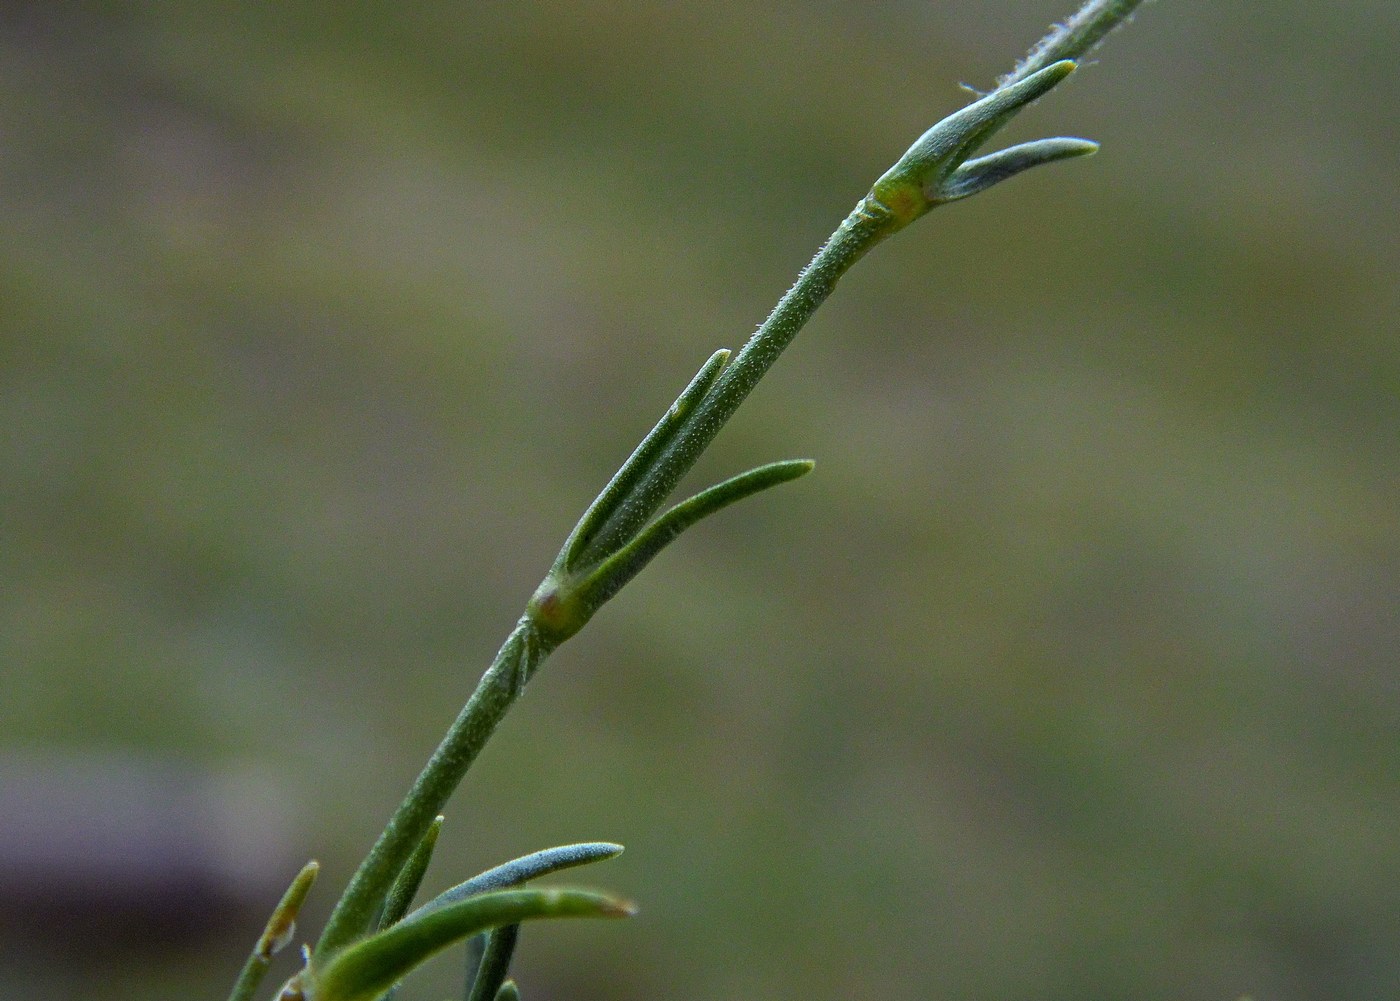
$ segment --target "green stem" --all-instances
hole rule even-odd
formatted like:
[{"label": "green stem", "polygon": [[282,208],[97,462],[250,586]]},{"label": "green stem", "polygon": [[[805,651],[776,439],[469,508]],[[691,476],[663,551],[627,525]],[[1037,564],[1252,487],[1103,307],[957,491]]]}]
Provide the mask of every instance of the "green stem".
[{"label": "green stem", "polygon": [[635,536],[695,462],[812,315],[830,295],[838,281],[870,248],[901,227],[887,207],[868,194],[838,227],[758,329],[722,373],[687,421],[684,430],[673,437],[647,474],[634,487],[627,501],[618,507],[593,538],[588,549],[589,556],[614,552]]},{"label": "green stem", "polygon": [[[355,875],[332,913],[313,955],[322,961],[371,929],[376,909],[381,905],[406,859],[419,844],[484,745],[532,675],[553,648],[527,616],[521,620]],[[659,498],[649,506],[627,502],[602,526],[588,548],[616,549],[618,539],[630,539],[695,461],[800,329],[831,293],[838,279],[869,249],[899,227],[889,210],[868,195],[837,229],[724,372],[687,423],[687,433],[671,442],[632,498]]]},{"label": "green stem", "polygon": [[350,882],[331,915],[313,954],[320,962],[373,929],[375,914],[389,893],[404,864],[413,853],[506,713],[552,649],[529,620],[522,619],[501,647],[495,659]]},{"label": "green stem", "polygon": [[507,978],[509,967],[520,932],[520,924],[498,926],[487,934],[486,945],[474,979],[469,988],[465,1001],[493,1001]]},{"label": "green stem", "polygon": [[1143,0],[1088,0],[1079,10],[1061,25],[1057,26],[1037,43],[1013,71],[997,80],[997,89],[1002,89],[1058,61],[1069,59],[1078,59],[1090,52],[1113,30],[1128,20]]}]

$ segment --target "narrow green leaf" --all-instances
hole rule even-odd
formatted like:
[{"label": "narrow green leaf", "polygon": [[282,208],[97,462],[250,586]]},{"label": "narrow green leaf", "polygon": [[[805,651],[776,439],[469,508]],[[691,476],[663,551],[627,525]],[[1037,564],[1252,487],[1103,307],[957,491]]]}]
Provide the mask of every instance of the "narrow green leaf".
[{"label": "narrow green leaf", "polygon": [[811,460],[785,460],[758,467],[719,483],[674,506],[646,527],[626,546],[603,563],[584,581],[577,586],[577,600],[589,616],[633,578],[662,550],[688,528],[704,518],[746,497],[805,475],[815,467]]},{"label": "narrow green leaf", "polygon": [[941,187],[940,192],[943,201],[951,201],[977,194],[1004,180],[1030,168],[1059,160],[1093,154],[1098,148],[1098,143],[1076,138],[1060,137],[1033,141],[1015,145],[986,156],[967,161],[957,168]]},{"label": "narrow green leaf", "polygon": [[293,880],[271,915],[262,934],[250,954],[229,996],[229,1001],[248,1001],[254,996],[268,969],[273,955],[289,944],[295,934],[297,915],[319,872],[319,863],[313,860],[307,863]]},{"label": "narrow green leaf", "polygon": [[457,941],[492,928],[545,917],[625,917],[635,912],[631,904],[614,897],[582,889],[510,889],[478,895],[420,915],[411,915],[396,924],[331,956],[325,963],[303,970],[298,987],[305,1001],[372,1001],[433,955]]},{"label": "narrow green leaf", "polygon": [[646,478],[657,457],[662,454],[721,374],[730,356],[728,349],[721,349],[712,355],[585,512],[567,540],[556,562],[556,569],[567,571],[604,559],[619,541],[600,533],[621,507],[636,503],[635,486]]},{"label": "narrow green leaf", "polygon": [[440,814],[435,820],[418,846],[409,858],[389,891],[378,924],[379,928],[387,927],[403,917],[417,892],[431,859],[444,819]]},{"label": "narrow green leaf", "polygon": [[486,946],[474,980],[466,997],[466,1001],[494,1001],[507,977],[510,964],[520,931],[520,924],[500,926],[488,933]]},{"label": "narrow green leaf", "polygon": [[483,893],[518,886],[530,880],[562,870],[616,857],[624,851],[623,846],[614,843],[594,842],[560,846],[539,851],[509,861],[484,872],[440,894],[415,910],[406,920],[416,919],[441,908]]},{"label": "narrow green leaf", "polygon": [[[435,845],[444,820],[443,816],[439,815],[403,867],[389,892],[378,918],[373,925],[376,930],[392,925],[402,918],[418,889],[431,859]],[[395,1001],[398,993],[397,983],[382,995],[378,1001]]]},{"label": "narrow green leaf", "polygon": [[520,995],[514,980],[507,980],[501,987],[496,996],[495,1001],[520,1001]]}]

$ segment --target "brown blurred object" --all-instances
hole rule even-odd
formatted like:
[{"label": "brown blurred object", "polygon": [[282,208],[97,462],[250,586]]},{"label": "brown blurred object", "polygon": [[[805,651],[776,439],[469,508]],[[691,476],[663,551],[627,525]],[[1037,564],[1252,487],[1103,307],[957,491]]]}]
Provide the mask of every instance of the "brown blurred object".
[{"label": "brown blurred object", "polygon": [[252,923],[278,899],[282,874],[295,868],[289,811],[267,776],[235,771],[201,771],[163,759],[109,751],[80,752],[30,750],[0,752],[0,936],[34,947],[81,953],[193,945]]}]

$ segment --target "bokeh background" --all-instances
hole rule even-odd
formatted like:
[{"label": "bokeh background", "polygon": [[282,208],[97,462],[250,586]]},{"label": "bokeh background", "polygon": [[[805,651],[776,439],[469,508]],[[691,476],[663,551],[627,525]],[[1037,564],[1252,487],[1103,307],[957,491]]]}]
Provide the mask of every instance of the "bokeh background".
[{"label": "bokeh background", "polygon": [[[1397,331],[1400,5],[1190,4],[1150,3],[1081,75],[1021,117],[1005,138],[1084,134],[1105,144],[1098,158],[1046,168],[931,216],[864,260],[719,439],[692,486],[780,456],[814,456],[818,472],[695,528],[549,662],[454,801],[429,883],[436,889],[519,853],[571,840],[617,839],[628,853],[576,878],[640,900],[634,921],[530,927],[515,965],[526,999],[648,999],[1376,999],[1400,993],[1400,340]],[[272,900],[307,856],[323,860],[308,935],[467,694],[585,504],[712,349],[738,346],[868,184],[925,128],[1008,68],[1068,2],[527,3],[3,5],[0,54],[0,997],[223,997]],[[407,987],[405,999],[447,997],[460,961],[445,957]]]}]

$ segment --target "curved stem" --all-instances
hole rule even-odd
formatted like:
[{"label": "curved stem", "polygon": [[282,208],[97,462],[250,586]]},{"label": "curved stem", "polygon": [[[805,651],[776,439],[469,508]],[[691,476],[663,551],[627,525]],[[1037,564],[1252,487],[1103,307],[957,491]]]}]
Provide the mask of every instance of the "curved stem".
[{"label": "curved stem", "polygon": [[[524,686],[553,648],[529,617],[522,618],[356,873],[333,911],[313,954],[322,961],[371,929],[374,916],[400,871]],[[868,195],[836,230],[697,407],[682,434],[677,435],[633,494],[601,527],[588,548],[616,546],[618,540],[633,537],[660,501],[646,505],[648,499],[665,498],[829,294],[841,276],[868,250],[899,227],[887,208]]]}]

